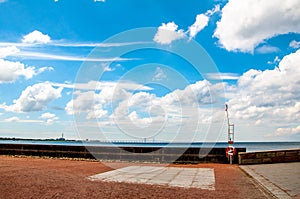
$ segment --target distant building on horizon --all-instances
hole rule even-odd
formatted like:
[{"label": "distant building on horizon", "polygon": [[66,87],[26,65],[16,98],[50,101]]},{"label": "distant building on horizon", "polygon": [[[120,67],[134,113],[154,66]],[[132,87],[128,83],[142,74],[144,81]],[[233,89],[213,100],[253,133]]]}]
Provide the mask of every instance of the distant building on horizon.
[{"label": "distant building on horizon", "polygon": [[56,139],[57,140],[61,141],[65,141],[65,139],[63,134],[63,132],[61,137]]}]

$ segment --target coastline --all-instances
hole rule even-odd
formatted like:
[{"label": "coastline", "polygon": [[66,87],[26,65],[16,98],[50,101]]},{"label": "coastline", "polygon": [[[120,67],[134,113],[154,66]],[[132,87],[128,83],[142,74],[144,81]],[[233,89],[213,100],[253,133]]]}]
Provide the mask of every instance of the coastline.
[{"label": "coastline", "polygon": [[[79,146],[100,146],[123,147],[206,147],[223,148],[228,146],[228,142],[194,142],[190,143],[184,142],[174,142],[170,143],[168,142],[151,142],[129,141],[116,141],[112,142],[106,141],[89,141],[75,140],[43,139],[23,139],[15,138],[17,139],[5,138],[0,138],[0,144],[31,144],[52,145],[56,145]],[[247,152],[251,152],[273,150],[283,150],[287,149],[300,148],[300,141],[274,141],[270,142],[235,142],[234,145],[236,147],[246,148]]]}]

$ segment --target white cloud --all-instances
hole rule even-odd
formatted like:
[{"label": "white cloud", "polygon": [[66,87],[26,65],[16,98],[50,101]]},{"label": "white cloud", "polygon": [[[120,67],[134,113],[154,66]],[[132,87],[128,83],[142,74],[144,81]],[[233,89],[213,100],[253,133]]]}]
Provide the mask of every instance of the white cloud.
[{"label": "white cloud", "polygon": [[135,90],[139,91],[154,90],[151,87],[136,83],[129,81],[118,81],[120,82],[104,81],[99,82],[97,81],[90,81],[86,83],[77,83],[73,84],[67,83],[51,83],[51,85],[61,87],[79,90],[90,90],[97,91],[107,89],[114,90],[117,88],[119,89],[130,90],[130,91]]},{"label": "white cloud", "polygon": [[95,62],[105,62],[120,61],[137,60],[134,58],[122,58],[118,57],[106,58],[105,57],[101,58],[86,57],[78,56],[60,55],[46,53],[21,51],[22,52],[17,53],[11,56],[18,57],[27,58],[31,59],[44,60],[55,60],[74,61],[85,61],[90,62],[88,61]]},{"label": "white cloud", "polygon": [[41,119],[45,119],[54,118],[56,117],[56,115],[48,112],[44,113],[40,116]]},{"label": "white cloud", "polygon": [[[100,47],[107,48],[114,47],[127,46],[134,45],[145,44],[149,44],[152,42],[145,42],[141,41],[137,42],[131,42],[107,43],[85,43],[71,42],[53,41],[48,45],[58,46],[67,47]],[[0,45],[1,47],[1,42]]]},{"label": "white cloud", "polygon": [[37,69],[36,68],[31,66],[27,67],[25,67],[23,63],[17,62],[13,62],[1,59],[0,60],[0,83],[11,83],[17,80],[18,78],[22,76],[26,78],[24,79],[31,79],[32,77],[41,73],[48,70],[49,71],[53,70],[53,68],[51,67],[44,67]]},{"label": "white cloud", "polygon": [[206,11],[205,15],[209,16],[209,17],[215,14],[216,13],[220,12],[220,4],[216,4],[218,5],[214,5],[216,6],[211,10]]},{"label": "white cloud", "polygon": [[9,47],[0,48],[0,58],[4,58],[6,57],[17,53],[21,51],[15,46],[7,46]]},{"label": "white cloud", "polygon": [[164,72],[160,67],[157,67],[155,71],[154,77],[151,79],[155,81],[160,81],[166,79],[167,77],[167,76]]},{"label": "white cloud", "polygon": [[[51,40],[51,42],[46,44],[49,46],[68,47],[101,47],[106,48],[115,47],[126,46],[144,44],[151,44],[151,42],[142,42],[144,41],[136,42],[132,42],[106,43],[86,43],[70,42],[72,41],[67,42],[60,40]],[[29,43],[23,43],[17,42],[19,43],[13,42],[0,42],[0,46],[4,46],[4,47],[8,46],[25,47],[31,47],[35,46],[35,44]]]},{"label": "white cloud", "polygon": [[2,105],[2,109],[3,107],[6,111],[19,112],[26,112],[41,111],[46,109],[49,103],[55,100],[56,99],[61,97],[61,92],[63,88],[62,87],[58,88],[56,88],[52,87],[50,83],[44,82],[46,83],[40,83],[32,85],[34,86],[29,86],[24,90],[18,99],[14,100],[12,105],[6,106],[8,105]]},{"label": "white cloud", "polygon": [[17,122],[21,120],[17,117],[15,116],[13,117],[11,117],[4,120],[4,121],[9,122]]},{"label": "white cloud", "polygon": [[44,121],[45,119],[46,124],[49,124],[47,125],[53,124],[53,122],[59,119],[56,115],[52,113],[46,112],[47,113],[43,113],[39,118],[43,119]]},{"label": "white cloud", "polygon": [[189,28],[189,32],[190,38],[194,38],[198,33],[199,32],[203,29],[208,25],[209,17],[204,14],[200,14],[196,16],[196,20],[193,25],[192,24]]},{"label": "white cloud", "polygon": [[266,62],[270,65],[271,64],[278,64],[279,63],[281,59],[277,56],[276,56],[273,61],[270,61]]},{"label": "white cloud", "polygon": [[49,36],[44,34],[37,30],[34,30],[34,31],[24,36],[22,40],[23,43],[38,44],[46,44],[50,42],[50,38]]},{"label": "white cloud", "polygon": [[300,126],[298,126],[294,128],[277,128],[275,132],[275,133],[268,135],[271,136],[276,136],[274,137],[282,136],[286,137],[287,136],[291,136],[296,134],[300,134]]},{"label": "white cloud", "polygon": [[235,118],[254,122],[260,120],[259,123],[266,125],[272,124],[274,128],[278,125],[293,124],[297,123],[300,119],[300,105],[299,101],[300,97],[300,93],[296,91],[300,90],[300,84],[299,80],[300,74],[300,50],[285,56],[280,62],[279,65],[272,70],[267,70],[261,71],[252,69],[246,72],[239,78],[237,86],[236,92],[229,101],[231,107]]},{"label": "white cloud", "polygon": [[115,70],[115,68],[111,68],[109,64],[107,63],[104,63],[100,64],[103,69],[103,72],[111,72]]},{"label": "white cloud", "polygon": [[52,67],[47,67],[49,66],[45,67],[42,67],[37,69],[36,74],[38,74],[42,73],[46,71],[54,71],[54,68]]},{"label": "white cloud", "polygon": [[216,5],[213,10],[209,10],[204,14],[198,14],[194,23],[190,26],[189,26],[188,30],[189,36],[190,38],[194,38],[199,32],[207,26],[209,21],[210,17],[211,16],[215,13],[220,11],[220,5]]},{"label": "white cloud", "polygon": [[152,94],[145,92],[140,92],[133,94],[128,100],[128,106],[132,106],[149,107],[152,103],[155,98],[156,98],[154,94]]},{"label": "white cloud", "polygon": [[246,0],[242,1],[238,0],[231,0],[222,8],[222,15],[220,20],[217,24],[217,27],[213,36],[218,38],[221,46],[230,51],[253,52],[256,46],[268,39],[281,34],[285,34],[293,32],[296,33],[300,33],[300,1],[296,0],[289,0],[285,1],[277,0],[270,1],[252,0]]},{"label": "white cloud", "polygon": [[66,113],[70,115],[83,113],[87,113],[87,119],[101,118],[107,115],[107,110],[104,110],[103,107],[104,106],[115,101],[123,100],[129,94],[125,89],[117,87],[113,88],[109,86],[109,87],[102,88],[100,93],[95,93],[95,91],[89,91],[85,92],[77,91],[73,93],[73,99],[67,103],[66,108],[65,106]]},{"label": "white cloud", "polygon": [[255,51],[260,54],[265,54],[278,52],[281,50],[277,47],[268,45],[263,45],[263,46],[256,48],[256,49]]},{"label": "white cloud", "polygon": [[[102,118],[108,116],[108,110],[104,110],[112,103],[123,101],[128,98],[132,94],[128,91],[138,91],[153,90],[150,87],[135,83],[122,81],[118,82],[98,82],[92,81],[86,84],[80,84],[75,86],[78,90],[73,93],[73,99],[67,103],[65,109],[67,114],[71,115],[76,114],[87,113],[86,119]],[[60,84],[53,84],[56,86],[65,86]],[[89,91],[83,91],[87,89]],[[100,91],[99,93],[95,91]]]},{"label": "white cloud", "polygon": [[108,112],[107,110],[104,110],[101,104],[96,104],[98,105],[95,105],[93,110],[88,112],[87,119],[93,119],[98,118],[96,119],[102,118],[107,116]]},{"label": "white cloud", "polygon": [[179,102],[180,106],[186,106],[195,107],[199,106],[199,104],[203,105],[212,103],[212,95],[213,89],[212,85],[209,81],[205,80],[201,81],[199,81],[193,84],[188,85],[185,89],[181,90],[178,89],[162,97],[163,104],[171,105],[173,104],[177,107]]},{"label": "white cloud", "polygon": [[299,41],[294,40],[290,42],[289,46],[296,49],[299,48],[300,48],[300,41]]},{"label": "white cloud", "polygon": [[36,74],[35,69],[34,67],[25,67],[23,63],[17,62],[5,61],[7,60],[0,59],[0,83],[8,82],[7,83],[13,82],[21,76],[23,76],[27,79],[29,79],[33,77]]},{"label": "white cloud", "polygon": [[209,73],[205,75],[206,78],[210,80],[210,79],[213,80],[237,80],[239,79],[239,75],[235,73]]},{"label": "white cloud", "polygon": [[22,119],[18,118],[20,117],[15,116],[8,118],[4,119],[4,122],[11,122],[26,123],[39,123],[43,121],[40,120],[32,120],[24,119],[26,120]]},{"label": "white cloud", "polygon": [[89,112],[93,110],[94,101],[96,95],[93,91],[90,91],[86,92],[77,92],[73,94],[73,99],[67,103],[66,107],[65,109],[67,114],[71,115],[80,113],[85,112]]},{"label": "white cloud", "polygon": [[158,30],[155,35],[153,40],[158,43],[161,44],[171,44],[173,41],[184,38],[185,36],[185,34],[183,30],[181,29],[178,30],[178,24],[177,26],[174,22],[170,22],[166,24],[164,22],[159,28],[158,26]]},{"label": "white cloud", "polygon": [[132,123],[136,126],[140,128],[142,128],[149,127],[149,126],[152,122],[152,118],[150,117],[141,118],[137,113],[138,112],[134,111],[132,112],[131,112],[128,116]]},{"label": "white cloud", "polygon": [[178,29],[178,25],[174,22],[170,22],[166,24],[164,22],[159,28],[158,26],[158,30],[155,35],[153,40],[158,43],[161,44],[171,44],[173,41],[181,39],[187,36],[185,34],[189,34],[190,39],[194,38],[198,33],[208,25],[208,22],[211,16],[216,13],[220,11],[220,5],[216,5],[212,10],[208,10],[205,14],[199,14],[197,15],[194,23],[190,26],[189,26],[187,31],[181,30],[183,29]]},{"label": "white cloud", "polygon": [[[86,119],[103,118],[108,121],[120,123],[121,128],[133,128],[129,126],[132,122],[136,127],[143,128],[158,128],[166,122],[166,118],[171,121],[181,122],[182,118],[180,117],[184,108],[184,116],[189,123],[191,121],[186,118],[193,119],[200,104],[204,105],[212,103],[211,93],[222,91],[221,87],[217,84],[212,86],[208,81],[200,81],[186,87],[184,90],[176,90],[162,97],[158,97],[154,94],[145,91],[133,90],[127,90],[121,87],[116,87],[114,91],[111,87],[102,88],[100,93],[93,91],[76,91],[72,100],[67,105],[65,109],[68,114],[86,114]],[[205,119],[205,114],[201,116]]]},{"label": "white cloud", "polygon": [[[117,123],[119,129],[113,129],[133,133],[133,136],[139,137],[147,132],[152,136],[151,132],[160,132],[161,128],[169,132],[176,132],[179,127],[186,132],[195,128],[199,125],[199,132],[206,132],[205,125],[209,126],[208,128],[215,128],[217,122],[223,126],[224,110],[218,109],[213,113],[210,107],[223,101],[226,96],[230,108],[230,117],[236,125],[238,134],[241,138],[247,139],[258,140],[262,139],[271,132],[277,132],[272,134],[271,139],[275,138],[279,136],[293,136],[298,134],[298,129],[300,118],[300,92],[300,84],[299,80],[300,74],[300,49],[295,52],[287,55],[280,60],[276,57],[275,59],[278,64],[274,69],[258,70],[252,69],[246,72],[240,77],[236,74],[226,73],[214,74],[207,74],[213,79],[233,79],[238,80],[236,84],[214,83],[204,80],[189,85],[185,88],[175,90],[163,96],[157,96],[148,90],[140,91],[124,89],[112,90],[111,87],[103,87],[97,91],[75,91],[73,100],[65,107],[68,114],[85,114],[86,119],[100,118],[100,121],[105,121],[103,128],[110,127]],[[223,95],[225,87],[226,92],[224,97]],[[210,125],[213,121],[214,125]]]}]

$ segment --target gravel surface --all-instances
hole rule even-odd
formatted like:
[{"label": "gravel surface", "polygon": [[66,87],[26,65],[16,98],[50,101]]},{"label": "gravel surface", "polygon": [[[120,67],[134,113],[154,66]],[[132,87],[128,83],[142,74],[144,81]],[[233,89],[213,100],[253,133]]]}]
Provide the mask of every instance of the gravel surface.
[{"label": "gravel surface", "polygon": [[[54,159],[27,157],[20,157],[0,156],[0,198],[179,198],[248,198],[269,198],[261,190],[258,186],[254,184],[252,179],[243,172],[237,165],[217,164],[172,165],[130,163],[104,162],[64,159]],[[196,168],[213,168],[215,173],[216,190],[204,190],[193,188],[188,189],[184,188],[163,186],[159,185],[134,184],[124,183],[93,181],[88,180],[86,177],[114,169],[133,165],[149,165]]]}]

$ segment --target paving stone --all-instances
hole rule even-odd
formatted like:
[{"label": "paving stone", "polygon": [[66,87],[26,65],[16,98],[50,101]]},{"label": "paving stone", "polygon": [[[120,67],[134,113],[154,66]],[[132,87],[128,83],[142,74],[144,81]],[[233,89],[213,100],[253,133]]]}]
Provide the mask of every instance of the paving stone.
[{"label": "paving stone", "polygon": [[255,179],[260,185],[264,187],[268,190],[278,198],[292,198],[300,195],[300,162],[294,163],[285,163],[269,164],[255,165],[239,166]]},{"label": "paving stone", "polygon": [[89,177],[90,180],[97,180],[109,182],[119,182],[136,183],[140,183],[158,185],[163,185],[179,187],[188,188],[195,188],[211,190],[215,190],[215,184],[214,169],[210,168],[189,168],[167,167],[141,166],[132,166],[94,175]]}]

